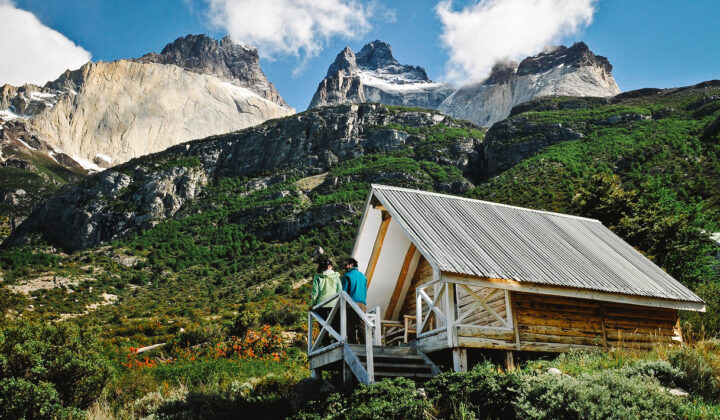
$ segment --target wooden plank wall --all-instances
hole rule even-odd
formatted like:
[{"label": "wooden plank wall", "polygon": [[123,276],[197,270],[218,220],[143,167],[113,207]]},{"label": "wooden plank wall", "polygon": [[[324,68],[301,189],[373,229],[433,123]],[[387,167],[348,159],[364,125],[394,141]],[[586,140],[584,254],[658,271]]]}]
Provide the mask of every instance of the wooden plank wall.
[{"label": "wooden plank wall", "polygon": [[588,349],[603,349],[609,347],[648,348],[659,342],[668,343],[675,337],[680,338],[675,328],[678,311],[670,309],[643,307],[545,295],[513,292],[513,302],[519,336],[521,350],[550,351],[565,351],[571,348]]},{"label": "wooden plank wall", "polygon": [[[469,286],[470,289],[480,297],[485,298],[489,293],[497,292],[486,301],[486,302],[497,314],[506,319],[507,317],[507,309],[505,299],[505,294],[503,290],[494,289],[478,286]],[[460,324],[486,326],[502,327],[503,324],[482,307],[478,307],[466,318],[459,322]],[[476,301],[473,297],[468,294],[460,285],[456,286],[458,302],[458,314],[464,314]]]},{"label": "wooden plank wall", "polygon": [[[433,275],[433,268],[425,258],[421,256],[406,295],[398,318],[403,321],[403,315],[407,315],[416,316],[416,296],[415,291],[418,286],[432,281]],[[426,291],[431,298],[433,295],[432,288],[427,288]]]}]

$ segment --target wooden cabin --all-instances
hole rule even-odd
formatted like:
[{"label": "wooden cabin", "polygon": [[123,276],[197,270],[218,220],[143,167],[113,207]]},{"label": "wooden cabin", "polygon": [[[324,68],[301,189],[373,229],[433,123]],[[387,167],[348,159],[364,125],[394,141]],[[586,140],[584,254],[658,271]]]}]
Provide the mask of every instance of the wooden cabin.
[{"label": "wooden cabin", "polygon": [[[705,305],[701,299],[596,220],[440,194],[374,184],[368,198],[353,252],[368,280],[367,308],[373,308],[365,320],[376,347],[382,345],[385,332],[394,328],[403,331],[401,344],[412,347],[430,359],[438,351],[451,351],[454,370],[467,370],[467,351],[474,349],[504,350],[511,363],[513,352],[563,352],[571,349],[606,350],[612,347],[648,348],[658,344],[671,345],[683,342],[678,320],[678,310],[705,311]],[[321,352],[309,347],[310,360]],[[346,340],[344,327],[336,341]]]}]

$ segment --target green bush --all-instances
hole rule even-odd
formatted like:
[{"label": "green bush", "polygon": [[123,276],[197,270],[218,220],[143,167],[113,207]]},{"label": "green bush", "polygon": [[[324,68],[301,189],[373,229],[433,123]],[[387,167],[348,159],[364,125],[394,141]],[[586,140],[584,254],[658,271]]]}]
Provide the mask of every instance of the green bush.
[{"label": "green bush", "polygon": [[15,293],[3,285],[0,285],[0,326],[8,322],[7,315],[8,317],[8,312],[14,310],[20,312],[27,303],[25,296],[19,293]]},{"label": "green bush", "polygon": [[684,380],[680,381],[679,385],[686,390],[690,392],[695,393],[709,400],[716,401],[720,401],[720,384],[718,380],[719,376],[713,369],[712,365],[702,353],[698,350],[688,346],[684,346],[680,348],[672,351],[668,355],[668,359],[673,366],[684,373]]},{"label": "green bush", "polygon": [[476,365],[471,371],[464,373],[446,372],[434,378],[427,383],[425,388],[440,417],[449,417],[462,418],[461,411],[474,413],[478,418],[512,418],[514,414],[514,408],[513,404],[519,393],[520,381],[521,376],[518,372],[500,373],[495,365],[489,362]]},{"label": "green bush", "polygon": [[305,311],[300,307],[284,299],[278,299],[267,303],[260,318],[260,324],[274,325],[292,326],[304,315]]},{"label": "green bush", "polygon": [[402,419],[406,420],[415,419],[424,419],[426,411],[430,409],[430,403],[420,396],[413,382],[405,378],[396,378],[394,379],[386,379],[374,385],[357,389],[350,397],[352,405],[344,414],[345,419],[379,420]]},{"label": "green bush", "polygon": [[668,362],[659,360],[655,361],[649,361],[641,361],[624,369],[625,374],[629,377],[639,376],[652,377],[658,380],[663,386],[670,387],[678,386],[686,381],[687,375],[681,370],[675,367]]},{"label": "green bush", "polygon": [[64,323],[59,325],[31,323],[24,321],[7,326],[0,330],[0,379],[5,402],[9,392],[15,407],[25,407],[27,417],[61,415],[55,412],[59,407],[85,409],[99,397],[110,377],[110,369],[107,359],[102,355],[100,345],[94,332],[87,329],[82,329],[71,323]]},{"label": "green bush", "polygon": [[431,407],[430,403],[417,390],[413,382],[405,378],[387,379],[369,386],[362,386],[346,397],[336,394],[330,395],[326,401],[311,402],[304,410],[294,416],[295,420],[333,420],[337,419],[378,420],[389,420],[396,419],[400,420],[425,419]]},{"label": "green bush", "polygon": [[228,333],[232,336],[243,337],[249,329],[255,328],[260,325],[260,314],[256,311],[248,309],[243,309],[235,319],[232,326],[229,329]]},{"label": "green bush", "polygon": [[207,343],[213,343],[221,341],[225,338],[223,333],[220,327],[208,326],[201,327],[199,326],[192,326],[183,331],[177,333],[170,342],[170,347],[177,347],[186,348]]},{"label": "green bush", "polygon": [[62,408],[58,393],[52,384],[47,382],[32,383],[21,378],[2,378],[0,382],[0,419],[48,419],[68,417],[72,414],[80,415],[79,411]]},{"label": "green bush", "polygon": [[666,392],[660,392],[658,380],[643,376],[629,377],[616,370],[611,370],[593,374],[585,374],[574,377],[546,374],[526,378],[522,385],[520,395],[516,404],[518,418],[529,419],[665,419],[675,418],[678,405],[674,397]]}]

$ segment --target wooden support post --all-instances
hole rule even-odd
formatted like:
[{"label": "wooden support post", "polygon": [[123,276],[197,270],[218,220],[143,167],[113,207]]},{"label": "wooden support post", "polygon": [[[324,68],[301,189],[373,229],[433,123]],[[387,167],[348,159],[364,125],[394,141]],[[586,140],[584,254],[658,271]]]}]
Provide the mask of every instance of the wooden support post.
[{"label": "wooden support post", "polygon": [[365,326],[366,354],[366,367],[368,384],[374,383],[374,367],[373,344],[373,335],[372,328],[366,324]]},{"label": "wooden support post", "polygon": [[515,310],[515,306],[513,300],[513,292],[506,290],[505,293],[506,299],[506,303],[508,307],[508,313],[511,314],[514,333],[516,345],[516,349],[519,351],[521,347],[519,332],[518,322]]},{"label": "wooden support post", "polygon": [[410,265],[417,249],[415,245],[411,243],[405,256],[405,258],[392,295],[385,314],[385,319],[389,320],[393,319],[394,312],[400,296],[405,285],[407,278]]},{"label": "wooden support post", "polygon": [[321,379],[322,377],[322,371],[319,369],[311,369],[311,376],[312,378]]},{"label": "wooden support post", "polygon": [[346,388],[350,385],[352,378],[353,374],[351,370],[346,361],[343,361],[342,366],[342,385],[345,389]]},{"label": "wooden support post", "polygon": [[448,343],[449,348],[458,346],[457,331],[455,327],[456,311],[456,296],[455,285],[452,283],[445,283],[446,290],[444,298],[445,298],[445,309]]},{"label": "wooden support post", "polygon": [[455,372],[467,372],[468,368],[467,349],[463,348],[453,348],[453,368]]},{"label": "wooden support post", "polygon": [[515,370],[515,365],[514,360],[513,351],[505,351],[505,369],[506,371],[510,371]]},{"label": "wooden support post", "polygon": [[382,328],[380,312],[380,308],[377,306],[373,312],[374,327],[373,330],[373,337],[374,345],[380,346],[382,341]]},{"label": "wooden support post", "polygon": [[346,344],[347,340],[347,307],[346,303],[342,294],[338,298],[340,306],[340,328],[341,342]]},{"label": "wooden support post", "polygon": [[311,353],[313,345],[312,338],[313,340],[313,318],[310,312],[308,312],[308,354]]},{"label": "wooden support post", "polygon": [[605,306],[606,305],[602,304],[600,305],[601,311],[602,335],[603,343],[603,349],[606,353],[608,350],[607,334],[606,327],[606,313]]},{"label": "wooden support post", "polygon": [[367,286],[369,286],[371,282],[379,257],[381,252],[385,236],[392,218],[388,212],[384,211],[382,213],[382,221],[378,231],[371,255],[369,260],[367,269],[365,274],[367,279]]},{"label": "wooden support post", "polygon": [[675,326],[676,332],[680,339],[680,344],[684,343],[684,339],[681,324],[680,319],[678,318]]}]

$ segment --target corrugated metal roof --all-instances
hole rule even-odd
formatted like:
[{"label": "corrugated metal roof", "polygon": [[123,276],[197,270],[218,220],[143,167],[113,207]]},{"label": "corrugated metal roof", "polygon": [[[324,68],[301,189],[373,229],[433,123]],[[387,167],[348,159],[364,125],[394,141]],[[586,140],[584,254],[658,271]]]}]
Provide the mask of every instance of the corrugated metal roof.
[{"label": "corrugated metal roof", "polygon": [[373,184],[372,194],[388,209],[427,258],[435,264],[439,270],[446,272],[527,282],[543,285],[561,286],[622,294],[701,303],[701,299],[637,251],[597,220],[523,208],[447,195]]}]

